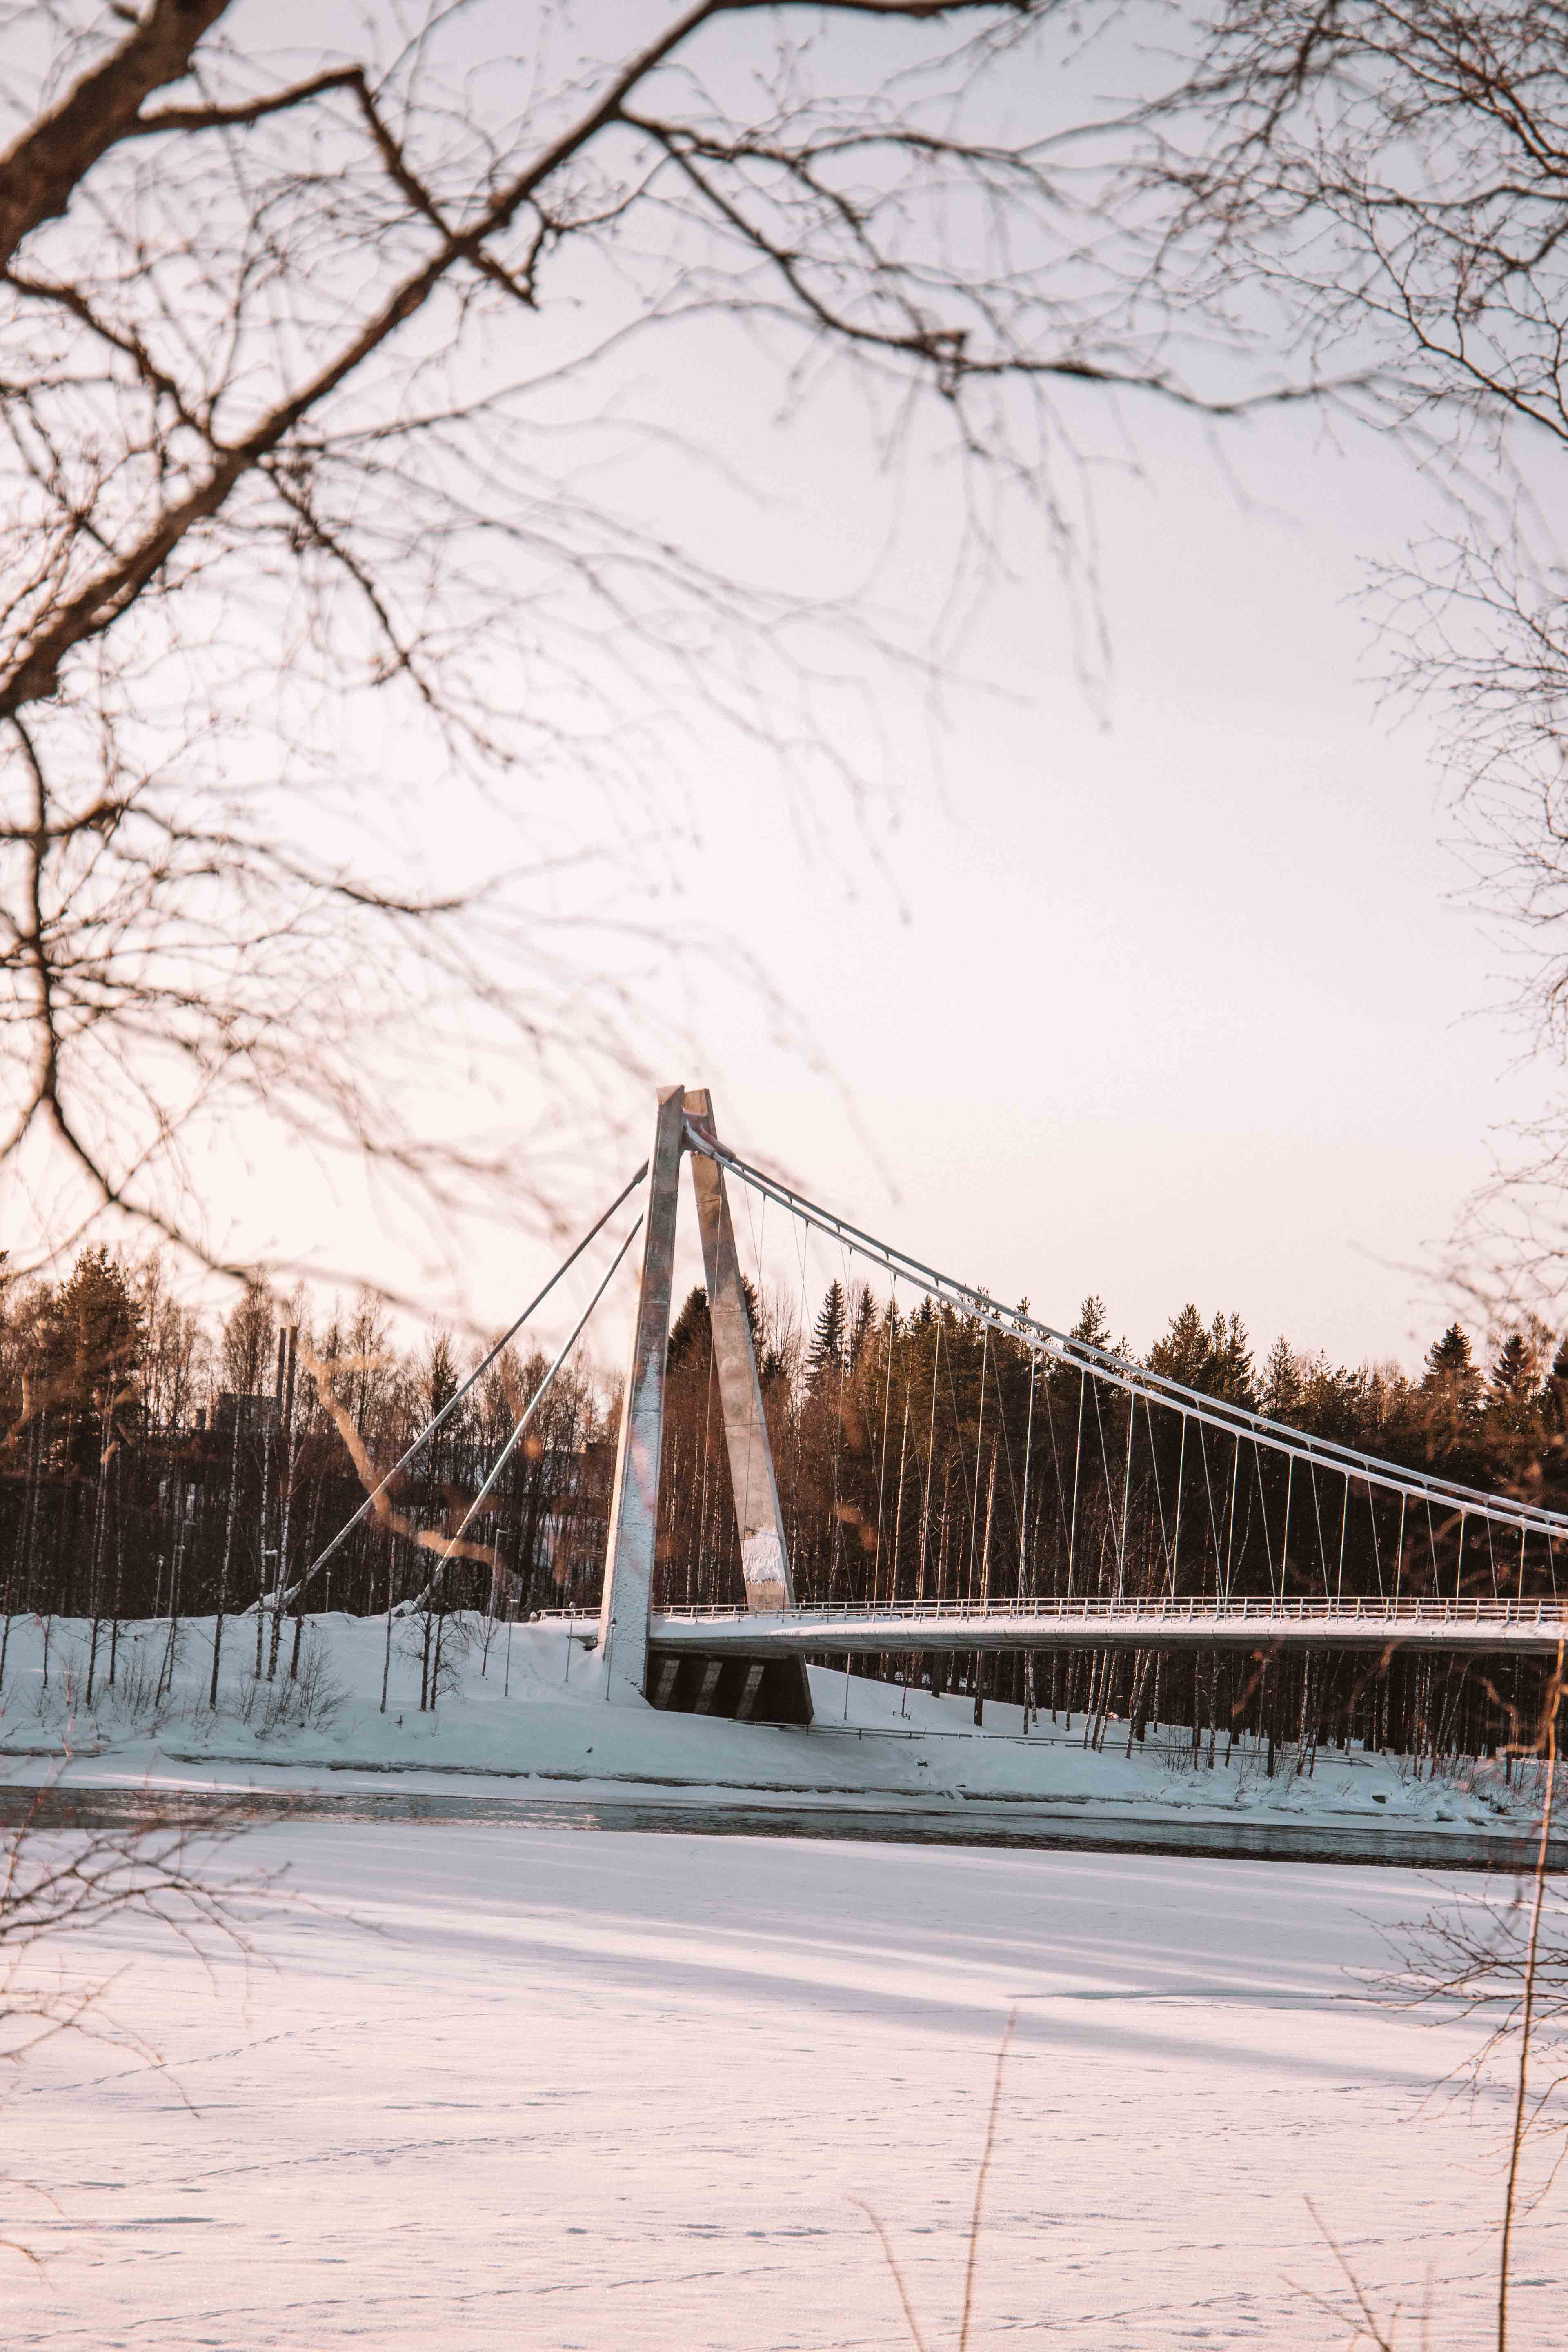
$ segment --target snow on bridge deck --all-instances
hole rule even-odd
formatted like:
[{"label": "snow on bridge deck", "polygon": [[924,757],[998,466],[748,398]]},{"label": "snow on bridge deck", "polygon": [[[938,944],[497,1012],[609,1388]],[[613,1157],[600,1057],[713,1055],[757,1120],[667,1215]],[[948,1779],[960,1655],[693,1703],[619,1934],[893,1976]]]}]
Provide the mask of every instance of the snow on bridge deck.
[{"label": "snow on bridge deck", "polygon": [[911,1603],[844,1608],[802,1606],[777,1612],[671,1608],[652,1612],[649,1648],[762,1657],[779,1654],[870,1654],[899,1651],[1051,1650],[1091,1645],[1119,1649],[1328,1647],[1378,1652],[1390,1648],[1552,1654],[1568,1637],[1568,1601],[1252,1599],[1110,1600]]}]

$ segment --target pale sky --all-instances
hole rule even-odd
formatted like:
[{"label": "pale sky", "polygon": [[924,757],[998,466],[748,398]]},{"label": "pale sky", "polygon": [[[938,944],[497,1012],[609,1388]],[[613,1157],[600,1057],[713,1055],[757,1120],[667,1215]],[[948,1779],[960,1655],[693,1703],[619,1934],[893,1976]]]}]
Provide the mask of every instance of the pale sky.
[{"label": "pale sky", "polygon": [[[1085,687],[1051,559],[1036,549],[985,607],[966,659],[1005,696],[955,686],[936,767],[910,763],[890,804],[858,817],[828,793],[819,838],[804,841],[786,795],[723,745],[689,774],[701,840],[681,858],[682,897],[658,903],[673,923],[727,924],[752,950],[821,1062],[782,1035],[773,1007],[728,981],[671,978],[664,1006],[694,1037],[668,1076],[712,1086],[725,1137],[830,1206],[951,1272],[1068,1325],[1089,1290],[1103,1296],[1113,1328],[1143,1349],[1184,1301],[1240,1312],[1261,1352],[1277,1333],[1344,1361],[1394,1356],[1412,1366],[1453,1307],[1437,1277],[1462,1202],[1489,1169],[1489,1138],[1542,1102],[1551,1072],[1518,1058],[1528,1042],[1508,1013],[1507,947],[1471,908],[1427,730],[1380,709],[1371,629],[1355,602],[1365,562],[1392,556],[1431,520],[1426,494],[1385,444],[1364,439],[1341,453],[1302,419],[1255,427],[1226,446],[1239,489],[1190,426],[1141,418],[1142,477],[1107,475],[1097,490],[1112,672],[1101,691]],[[822,511],[852,540],[857,497],[840,449],[760,421],[748,428],[776,504],[765,526],[793,560]],[[472,1261],[476,1301],[522,1294],[547,1248],[489,1241]],[[870,671],[898,740],[919,747],[900,680]],[[805,1265],[810,1306],[838,1265],[816,1244]],[[772,1278],[798,1265],[774,1228],[766,1255]],[[878,527],[879,490],[861,482],[860,525]],[[680,1283],[700,1278],[687,1213]],[[941,592],[914,564],[904,576],[917,594]]]},{"label": "pale sky", "polygon": [[[692,1041],[668,1076],[714,1087],[722,1133],[828,1204],[959,1276],[1065,1325],[1097,1290],[1116,1329],[1142,1349],[1184,1301],[1240,1312],[1262,1351],[1277,1332],[1347,1361],[1393,1355],[1413,1365],[1453,1306],[1437,1277],[1462,1203],[1488,1171],[1493,1133],[1541,1107],[1552,1083],[1509,1011],[1508,947],[1467,903],[1429,724],[1381,708],[1375,639],[1358,599],[1366,573],[1450,519],[1392,441],[1289,414],[1215,434],[1155,404],[1067,396],[1066,416],[1096,468],[1092,498],[1110,671],[1086,685],[1060,574],[1045,539],[1016,514],[1004,548],[1010,576],[983,604],[963,658],[976,686],[950,688],[935,761],[909,681],[868,660],[858,671],[891,751],[891,791],[860,817],[826,784],[801,809],[763,759],[680,711],[695,744],[680,755],[700,839],[679,861],[682,897],[650,909],[675,926],[717,924],[746,941],[819,1059],[816,1068],[759,996],[689,967],[656,994]],[[655,381],[654,404],[755,488],[757,500],[674,475],[675,504],[648,509],[752,574],[804,590],[839,590],[863,575],[917,635],[942,610],[952,583],[956,508],[952,467],[917,462],[900,481],[880,476],[858,398],[830,385],[798,417],[782,415],[779,373],[738,337],[717,335]],[[505,1248],[478,1248],[477,1291],[514,1292]],[[819,1252],[805,1268],[812,1294],[836,1270]],[[1090,78],[1102,89],[1119,61],[1100,51]],[[773,1235],[767,1272],[796,1267]],[[688,1229],[681,1278],[699,1273]]]},{"label": "pale sky", "polygon": [[757,1156],[785,1163],[823,1200],[970,1280],[1068,1322],[1087,1290],[1103,1295],[1114,1327],[1143,1348],[1184,1300],[1239,1311],[1262,1345],[1278,1332],[1341,1358],[1418,1355],[1444,1303],[1431,1282],[1466,1193],[1487,1172],[1489,1133],[1540,1102],[1548,1074],[1515,1066],[1524,1040],[1508,1017],[1505,948],[1459,897],[1466,880],[1425,729],[1390,723],[1369,677],[1372,634],[1353,603],[1365,559],[1393,555],[1421,516],[1422,497],[1383,443],[1337,455],[1300,423],[1252,430],[1236,454],[1253,503],[1228,488],[1192,432],[1157,424],[1143,479],[1101,485],[1102,569],[1114,666],[1100,720],[1073,674],[1056,585],[1044,564],[992,602],[975,655],[1018,696],[1012,709],[960,701],[941,793],[917,783],[885,841],[888,879],[794,857],[784,826],[712,818],[699,890],[733,894],[778,982],[820,1041],[843,1091],[795,1071],[743,1001],[710,1001],[701,1017],[724,1129]]},{"label": "pale sky", "polygon": [[[1067,1325],[1089,1290],[1140,1350],[1185,1301],[1241,1313],[1261,1353],[1277,1333],[1338,1359],[1417,1358],[1452,1307],[1436,1279],[1463,1202],[1488,1170],[1490,1136],[1541,1107],[1552,1082],[1508,1013],[1507,947],[1468,906],[1427,724],[1379,709],[1372,632],[1355,601],[1368,563],[1392,559],[1443,520],[1436,497],[1386,437],[1331,437],[1301,413],[1212,434],[1147,402],[1111,415],[1087,394],[1068,413],[1089,456],[1110,673],[1085,680],[1059,570],[1044,537],[1016,515],[1003,542],[1007,575],[979,608],[944,702],[938,757],[911,678],[847,642],[838,650],[888,750],[888,771],[864,810],[826,780],[792,793],[765,756],[693,706],[669,713],[690,838],[672,856],[678,890],[624,903],[672,933],[716,928],[746,943],[773,996],[693,960],[648,985],[648,1013],[687,1034],[666,1075],[714,1087],[721,1133],[827,1203],[960,1276]],[[724,461],[733,483],[647,455],[635,484],[641,512],[763,583],[838,594],[861,579],[907,641],[944,608],[954,566],[956,483],[922,451],[900,477],[883,475],[858,398],[830,383],[796,416],[782,413],[780,372],[752,347],[718,331],[637,358],[637,400]],[[258,1136],[237,1137],[223,1182],[240,1246],[302,1252],[444,1304],[443,1249],[477,1320],[507,1320],[552,1259],[529,1234],[416,1236]],[[624,1124],[582,1178],[584,1223],[639,1155],[653,1107],[630,1087],[605,1112]],[[438,871],[454,820],[441,778],[418,771],[425,859]],[[513,1105],[520,1150],[540,1108],[522,1072]],[[363,729],[354,755],[395,764],[399,747]],[[549,814],[557,843],[580,819],[557,795]],[[583,841],[614,833],[584,798]],[[808,1263],[812,1297],[836,1267]]]}]

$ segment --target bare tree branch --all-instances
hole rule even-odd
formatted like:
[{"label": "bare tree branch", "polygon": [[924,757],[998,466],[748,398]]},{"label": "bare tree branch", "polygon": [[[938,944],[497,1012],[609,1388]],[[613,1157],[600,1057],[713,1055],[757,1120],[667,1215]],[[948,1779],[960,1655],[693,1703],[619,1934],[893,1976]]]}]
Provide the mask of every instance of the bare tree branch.
[{"label": "bare tree branch", "polygon": [[70,88],[64,99],[0,157],[0,265],[7,264],[24,237],[47,221],[62,216],[85,176],[116,142],[143,128],[139,112],[150,95],[185,78],[199,43],[225,12],[228,0],[152,0],[147,11],[109,54]]},{"label": "bare tree branch", "polygon": [[[888,624],[865,594],[782,593],[711,551],[680,485],[717,478],[702,433],[682,428],[683,381],[719,347],[763,365],[793,408],[838,373],[861,400],[877,452],[895,467],[927,434],[994,498],[1027,501],[1069,577],[1080,577],[1082,404],[1138,396],[1217,416],[1325,391],[1327,379],[1273,368],[1247,333],[1196,320],[1147,268],[1148,218],[1108,213],[1100,113],[1043,126],[1074,12],[1057,0],[709,0],[627,7],[622,52],[584,62],[567,18],[540,20],[523,59],[483,10],[430,7],[384,55],[357,19],[325,20],[317,56],[275,67],[221,6],[154,0],[130,32],[83,0],[58,0],[33,43],[45,97],[0,167],[0,1153],[64,1173],[71,1229],[99,1208],[144,1221],[225,1266],[195,1174],[204,1142],[248,1123],[386,1182],[426,1220],[543,1194],[539,1160],[481,1129],[526,1063],[594,1116],[653,1050],[645,975],[668,969],[672,927],[647,919],[648,865],[668,880],[684,820],[674,753],[721,731],[786,780],[862,794],[879,714],[868,672],[890,659],[928,688],[942,670],[940,629]],[[995,525],[972,488],[956,499],[974,572],[996,562]]]}]

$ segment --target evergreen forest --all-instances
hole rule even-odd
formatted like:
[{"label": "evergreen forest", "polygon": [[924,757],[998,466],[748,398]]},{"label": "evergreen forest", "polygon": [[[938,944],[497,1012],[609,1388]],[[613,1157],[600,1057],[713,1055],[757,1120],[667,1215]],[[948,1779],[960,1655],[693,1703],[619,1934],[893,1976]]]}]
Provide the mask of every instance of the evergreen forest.
[{"label": "evergreen forest", "polygon": [[[221,1321],[182,1302],[156,1255],[134,1264],[96,1248],[60,1282],[10,1283],[0,1300],[0,1572],[5,1628],[20,1612],[89,1619],[110,1640],[123,1619],[222,1614],[273,1623],[313,1611],[480,1610],[503,1616],[597,1606],[614,1456],[619,1388],[581,1351],[556,1377],[493,1489],[455,1548],[450,1540],[546,1369],[543,1355],[505,1349],[314,1574],[307,1572],[479,1360],[444,1331],[398,1345],[384,1309],[369,1296],[321,1316],[250,1287]],[[747,1288],[796,1596],[803,1603],[1279,1591],[1314,1597],[1542,1597],[1557,1590],[1552,1547],[1500,1558],[1490,1532],[1452,1513],[1394,1518],[1352,1480],[1304,1475],[1288,1494],[1280,1464],[1051,1361],[989,1324],[923,1299],[912,1308],[835,1279],[812,1314]],[[1239,1317],[1184,1306],[1142,1360],[1193,1390],[1397,1463],[1553,1507],[1568,1507],[1568,1342],[1541,1328],[1510,1334],[1481,1359],[1458,1323],[1439,1335],[1415,1377],[1391,1365],[1340,1367],[1277,1340],[1260,1360]],[[740,1552],[703,1290],[687,1297],[669,1332],[656,1605],[697,1608],[742,1601]],[[1022,1664],[932,1658],[881,1665],[931,1684],[1035,1697]],[[1179,1670],[1194,1722],[1223,1717],[1217,1662]],[[1053,1704],[1086,1703],[1088,1659],[1047,1665]],[[1100,1703],[1139,1714],[1138,1667],[1121,1662]],[[1091,1297],[1072,1336],[1126,1355]],[[1479,1717],[1452,1736],[1490,1745],[1497,1710],[1470,1674]]]}]

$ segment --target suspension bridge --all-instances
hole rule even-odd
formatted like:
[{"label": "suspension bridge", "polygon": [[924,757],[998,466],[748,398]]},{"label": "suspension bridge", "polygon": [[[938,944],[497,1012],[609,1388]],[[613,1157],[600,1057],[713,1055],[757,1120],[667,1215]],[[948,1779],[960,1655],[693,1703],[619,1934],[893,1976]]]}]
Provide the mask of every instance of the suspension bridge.
[{"label": "suspension bridge", "polygon": [[[800,1723],[812,1715],[805,1660],[1094,1652],[1273,1654],[1294,1651],[1524,1660],[1555,1655],[1568,1635],[1568,1598],[1558,1597],[1558,1544],[1568,1538],[1568,1514],[1384,1458],[1176,1380],[995,1300],[820,1206],[721,1143],[706,1089],[661,1088],[649,1158],[494,1348],[279,1604],[289,1605],[564,1275],[643,1196],[582,1317],[526,1405],[446,1549],[457,1553],[611,1279],[641,1237],[637,1308],[617,1441],[597,1631],[606,1701]],[[993,1570],[990,1538],[963,1593],[928,1592],[922,1540],[919,1590],[835,1603],[797,1599],[730,1195],[738,1186],[830,1244],[1028,1358],[1028,1410],[1016,1559]],[[739,1538],[742,1596],[727,1606],[677,1607],[655,1601],[672,1291],[682,1164],[690,1174],[711,1328],[712,1362]],[[1054,1568],[1048,1591],[1027,1555],[1031,1479],[1049,1482]],[[1370,1564],[1370,1591],[1347,1583],[1347,1558]],[[1134,1539],[1134,1474],[1147,1524]]]}]

